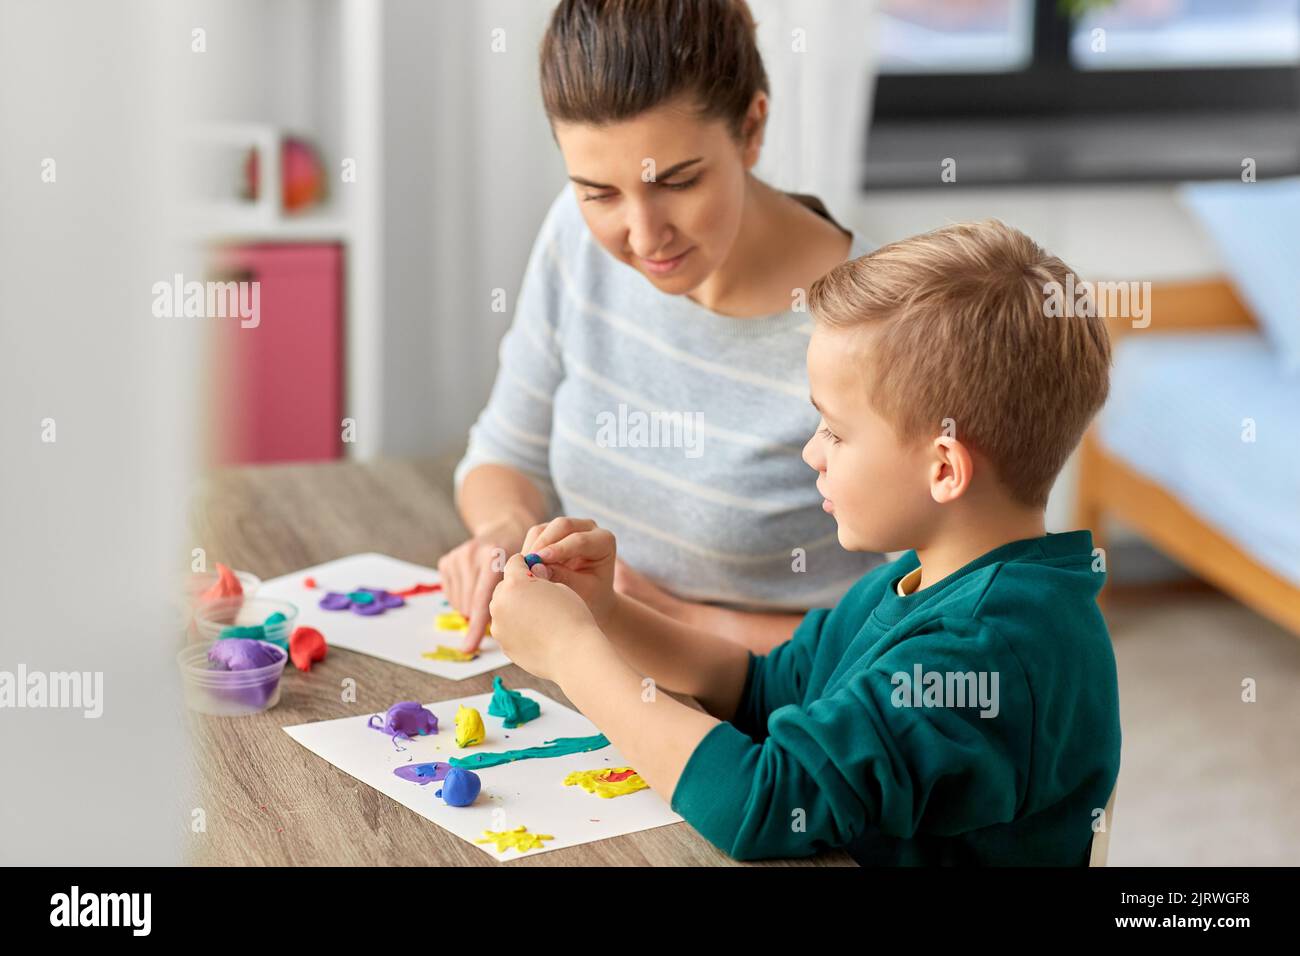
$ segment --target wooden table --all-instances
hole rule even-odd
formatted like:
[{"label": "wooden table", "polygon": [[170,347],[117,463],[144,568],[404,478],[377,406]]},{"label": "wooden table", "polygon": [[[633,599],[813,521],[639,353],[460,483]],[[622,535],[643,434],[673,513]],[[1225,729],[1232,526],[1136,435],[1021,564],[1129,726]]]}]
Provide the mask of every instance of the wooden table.
[{"label": "wooden table", "polygon": [[[382,712],[396,700],[430,701],[490,692],[493,673],[454,682],[343,649],[335,649],[308,674],[286,668],[279,705],[267,713],[238,719],[189,715],[193,736],[195,806],[203,810],[205,829],[191,835],[190,863],[206,865],[497,865],[488,855],[310,753],[281,730],[285,726],[317,720]],[[204,547],[210,567],[216,560],[267,579],[353,553],[373,551],[428,566],[467,536],[450,499],[452,459],[430,462],[336,463],[250,467],[217,471],[204,481],[194,501],[195,546]],[[679,865],[738,865],[682,823],[521,858],[510,866]],[[498,672],[510,687],[529,687],[572,706],[557,686],[512,665]],[[771,861],[766,865],[854,865],[848,854],[836,851],[805,860]],[[356,681],[356,702],[343,702],[341,687],[347,677]]]}]

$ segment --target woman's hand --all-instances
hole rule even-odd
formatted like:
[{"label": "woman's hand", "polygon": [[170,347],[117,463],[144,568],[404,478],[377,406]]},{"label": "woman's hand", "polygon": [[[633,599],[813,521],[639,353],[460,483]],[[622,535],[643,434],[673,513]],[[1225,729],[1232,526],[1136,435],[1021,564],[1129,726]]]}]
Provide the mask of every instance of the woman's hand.
[{"label": "woman's hand", "polygon": [[613,586],[616,592],[638,601],[666,615],[687,623],[694,623],[690,614],[691,605],[660,587],[649,578],[634,569],[620,558],[616,563]]},{"label": "woman's hand", "polygon": [[566,586],[579,595],[589,608],[597,625],[603,628],[607,625],[615,604],[614,581],[616,557],[616,542],[612,532],[598,527],[592,520],[561,517],[530,529],[524,540],[523,553],[538,553],[545,567],[533,568],[537,576]]},{"label": "woman's hand", "polygon": [[584,599],[568,587],[529,572],[522,554],[515,554],[507,562],[503,578],[492,594],[490,608],[494,637],[512,661],[538,677],[556,681],[565,655],[582,654],[587,642],[603,638]]},{"label": "woman's hand", "polygon": [[527,523],[514,516],[507,516],[483,527],[471,538],[442,557],[437,565],[446,598],[453,608],[468,619],[469,625],[462,648],[467,654],[477,651],[490,620],[489,604],[494,589],[501,579],[507,556],[518,551],[523,541]]}]

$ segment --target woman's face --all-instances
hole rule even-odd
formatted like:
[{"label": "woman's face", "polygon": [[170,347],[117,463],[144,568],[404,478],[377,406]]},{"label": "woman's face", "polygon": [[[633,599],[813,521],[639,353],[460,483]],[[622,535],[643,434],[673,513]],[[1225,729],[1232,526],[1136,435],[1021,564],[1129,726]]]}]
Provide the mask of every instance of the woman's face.
[{"label": "woman's face", "polygon": [[746,127],[757,130],[743,143],[736,141],[724,120],[701,120],[686,101],[662,105],[620,123],[599,127],[585,124],[555,123],[555,134],[587,225],[604,248],[612,255],[636,269],[666,294],[687,294],[696,288],[726,260],[738,235],[745,198],[747,173],[757,160],[767,106],[765,94],[758,93],[751,108]]}]

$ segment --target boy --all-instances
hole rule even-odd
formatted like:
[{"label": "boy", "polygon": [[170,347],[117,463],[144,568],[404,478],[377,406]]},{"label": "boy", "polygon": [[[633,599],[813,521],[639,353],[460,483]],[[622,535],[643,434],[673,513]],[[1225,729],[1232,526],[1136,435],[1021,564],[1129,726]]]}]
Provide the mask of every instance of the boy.
[{"label": "boy", "polygon": [[[789,641],[762,658],[713,635],[697,632],[612,591],[615,542],[592,522],[563,517],[532,529],[524,546],[545,561],[530,573],[521,555],[512,556],[491,603],[492,631],[516,664],[557,683],[676,811],[719,848],[740,859],[804,855],[842,845],[861,863],[1086,865],[1094,828],[1118,776],[1120,740],[1116,670],[1106,626],[1094,599],[1105,577],[1088,531],[1045,535],[1043,512],[1049,488],[1108,391],[1108,336],[1100,319],[1048,317],[1043,303],[1066,282],[1067,267],[1019,232],[994,221],[952,226],[890,245],[833,269],[810,289],[809,303],[815,322],[807,359],[811,397],[823,420],[803,451],[846,549],[909,553],[861,578],[834,609],[810,611]],[[693,696],[704,713],[655,691],[657,687]]]}]

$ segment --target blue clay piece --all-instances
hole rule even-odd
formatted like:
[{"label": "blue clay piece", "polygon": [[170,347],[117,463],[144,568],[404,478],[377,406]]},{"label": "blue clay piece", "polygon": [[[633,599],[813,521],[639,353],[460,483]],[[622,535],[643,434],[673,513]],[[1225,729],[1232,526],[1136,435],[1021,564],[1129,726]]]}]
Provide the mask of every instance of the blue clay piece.
[{"label": "blue clay piece", "polygon": [[450,770],[444,780],[441,794],[444,800],[448,805],[458,807],[468,806],[474,802],[481,789],[481,781],[478,775],[471,771],[455,768]]},{"label": "blue clay piece", "polygon": [[536,553],[530,553],[524,556],[526,566],[530,569],[537,564],[543,563],[541,557]]}]

